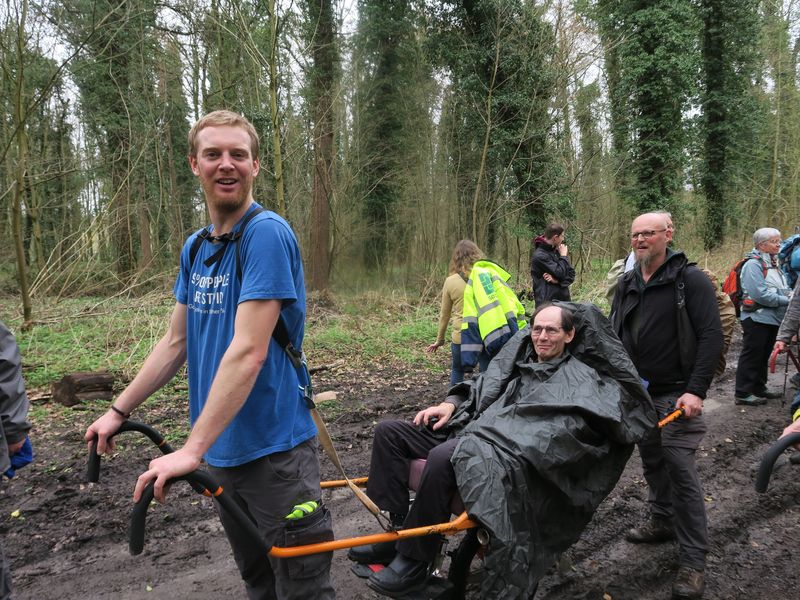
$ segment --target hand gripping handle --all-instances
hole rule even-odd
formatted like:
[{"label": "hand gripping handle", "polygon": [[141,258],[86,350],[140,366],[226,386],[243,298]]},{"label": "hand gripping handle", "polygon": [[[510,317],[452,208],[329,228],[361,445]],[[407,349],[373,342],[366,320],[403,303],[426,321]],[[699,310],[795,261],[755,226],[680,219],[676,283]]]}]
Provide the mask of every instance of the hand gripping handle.
[{"label": "hand gripping handle", "polygon": [[774,464],[779,456],[790,446],[795,444],[800,443],[800,433],[792,433],[777,440],[767,451],[762,459],[758,470],[755,485],[756,492],[762,493],[766,492],[769,482]]},{"label": "hand gripping handle", "polygon": [[[120,433],[128,431],[140,432],[150,439],[154,444],[160,448],[163,454],[167,454],[175,451],[165,440],[161,434],[153,428],[140,422],[126,420],[120,426],[116,432],[109,436],[111,438]],[[96,483],[99,481],[100,469],[100,457],[97,451],[97,438],[90,441],[89,457],[87,467],[87,478],[89,482]]]},{"label": "hand gripping handle", "polygon": [[[267,546],[253,521],[248,517],[234,500],[224,494],[222,487],[218,485],[210,474],[202,470],[195,470],[183,476],[169,480],[168,484],[178,481],[187,481],[196,492],[198,489],[215,491],[205,493],[212,496],[229,515],[233,517],[241,529],[250,539],[253,548],[262,555],[265,560],[271,548]],[[154,485],[152,481],[145,488],[139,500],[132,510],[129,534],[129,550],[132,556],[138,555],[143,551],[147,510],[154,496]]]}]

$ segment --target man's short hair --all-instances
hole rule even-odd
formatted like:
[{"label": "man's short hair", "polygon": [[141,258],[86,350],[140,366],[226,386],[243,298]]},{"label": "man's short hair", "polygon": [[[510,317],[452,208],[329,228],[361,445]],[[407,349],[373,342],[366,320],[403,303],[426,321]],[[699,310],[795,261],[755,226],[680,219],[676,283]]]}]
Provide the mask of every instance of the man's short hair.
[{"label": "man's short hair", "polygon": [[766,228],[761,228],[755,231],[753,235],[753,239],[754,247],[758,247],[759,244],[764,242],[774,237],[781,237],[781,232],[777,229],[769,227],[764,227]]},{"label": "man's short hair", "polygon": [[567,307],[548,302],[538,306],[531,317],[530,323],[531,327],[539,313],[543,310],[550,307],[555,307],[561,309],[561,327],[566,332],[571,332],[574,328],[574,312]]},{"label": "man's short hair", "polygon": [[559,223],[553,222],[548,224],[544,232],[544,238],[549,239],[556,235],[559,235],[563,233],[565,229],[563,225]]},{"label": "man's short hair", "polygon": [[234,112],[226,110],[218,110],[209,113],[200,118],[191,129],[188,136],[189,155],[193,157],[197,155],[196,139],[199,132],[206,127],[223,126],[239,127],[245,130],[249,135],[251,142],[251,152],[253,160],[259,158],[259,137],[254,127],[250,121],[243,116]]}]

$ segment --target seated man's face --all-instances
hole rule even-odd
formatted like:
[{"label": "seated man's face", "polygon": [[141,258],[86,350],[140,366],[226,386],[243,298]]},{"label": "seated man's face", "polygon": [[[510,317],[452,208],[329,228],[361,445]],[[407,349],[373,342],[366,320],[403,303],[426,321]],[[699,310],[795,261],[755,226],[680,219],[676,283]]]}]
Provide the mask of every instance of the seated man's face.
[{"label": "seated man's face", "polygon": [[574,329],[566,333],[562,327],[561,316],[561,308],[553,306],[544,309],[536,315],[532,328],[531,337],[539,362],[551,360],[559,357],[564,353],[565,347],[574,337]]}]

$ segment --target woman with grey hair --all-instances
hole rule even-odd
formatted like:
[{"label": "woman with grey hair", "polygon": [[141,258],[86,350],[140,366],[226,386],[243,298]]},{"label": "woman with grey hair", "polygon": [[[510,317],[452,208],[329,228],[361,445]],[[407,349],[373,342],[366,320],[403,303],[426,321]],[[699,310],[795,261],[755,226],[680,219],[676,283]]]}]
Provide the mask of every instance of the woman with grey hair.
[{"label": "woman with grey hair", "polygon": [[740,318],[743,331],[743,344],[736,371],[735,403],[752,406],[765,404],[767,400],[781,397],[781,393],[770,391],[766,388],[768,360],[791,295],[791,291],[778,265],[777,258],[781,242],[780,230],[772,228],[760,228],[753,235],[754,247],[747,255],[741,270],[741,285],[743,293]]}]

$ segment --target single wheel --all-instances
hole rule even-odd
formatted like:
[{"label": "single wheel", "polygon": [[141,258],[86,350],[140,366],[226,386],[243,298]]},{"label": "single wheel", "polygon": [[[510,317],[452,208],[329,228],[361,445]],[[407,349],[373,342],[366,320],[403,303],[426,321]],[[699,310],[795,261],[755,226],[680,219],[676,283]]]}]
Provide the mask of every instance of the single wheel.
[{"label": "single wheel", "polygon": [[800,433],[792,433],[780,439],[771,445],[763,457],[758,470],[755,485],[756,492],[762,493],[766,492],[774,464],[779,456],[790,446],[800,442]]},{"label": "single wheel", "polygon": [[468,578],[472,561],[481,545],[478,536],[478,529],[474,528],[467,531],[464,537],[452,555],[448,578],[453,585],[451,600],[464,600]]}]

